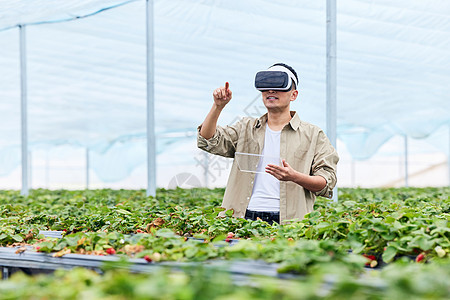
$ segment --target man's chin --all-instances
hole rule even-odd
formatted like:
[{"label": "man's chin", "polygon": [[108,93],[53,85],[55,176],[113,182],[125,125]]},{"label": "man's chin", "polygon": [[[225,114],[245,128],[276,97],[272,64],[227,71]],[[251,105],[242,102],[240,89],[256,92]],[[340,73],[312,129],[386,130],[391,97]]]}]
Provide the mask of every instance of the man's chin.
[{"label": "man's chin", "polygon": [[290,109],[286,107],[282,107],[277,105],[265,105],[266,109],[270,112],[281,112],[285,110],[289,110]]}]

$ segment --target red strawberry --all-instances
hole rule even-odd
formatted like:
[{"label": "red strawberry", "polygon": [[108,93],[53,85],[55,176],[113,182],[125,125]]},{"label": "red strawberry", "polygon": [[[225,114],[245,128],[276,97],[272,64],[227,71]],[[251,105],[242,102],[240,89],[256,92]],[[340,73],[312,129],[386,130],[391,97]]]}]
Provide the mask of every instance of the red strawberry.
[{"label": "red strawberry", "polygon": [[116,252],[114,248],[108,248],[106,251],[106,253],[110,255],[114,255]]},{"label": "red strawberry", "polygon": [[40,246],[36,246],[36,250],[39,251],[40,250]]},{"label": "red strawberry", "polygon": [[363,256],[371,260],[372,262],[372,260],[376,260],[376,257],[373,255],[371,255],[363,254]]},{"label": "red strawberry", "polygon": [[144,233],[144,231],[140,229],[137,229],[136,232],[139,233]]},{"label": "red strawberry", "polygon": [[226,238],[225,241],[227,242],[231,242],[231,239],[230,238]]},{"label": "red strawberry", "polygon": [[422,253],[418,255],[415,260],[417,262],[421,262],[423,259],[424,261],[425,255]]},{"label": "red strawberry", "polygon": [[149,255],[145,255],[144,258],[146,261],[150,263],[151,261],[152,263],[152,260]]},{"label": "red strawberry", "polygon": [[229,232],[227,236],[227,238],[233,238],[234,237],[234,233],[230,232]]},{"label": "red strawberry", "polygon": [[369,261],[364,265],[368,266],[370,266],[368,265],[372,266],[372,262],[374,261],[377,262],[376,259],[377,258],[373,255],[363,254],[362,256],[366,257]]}]

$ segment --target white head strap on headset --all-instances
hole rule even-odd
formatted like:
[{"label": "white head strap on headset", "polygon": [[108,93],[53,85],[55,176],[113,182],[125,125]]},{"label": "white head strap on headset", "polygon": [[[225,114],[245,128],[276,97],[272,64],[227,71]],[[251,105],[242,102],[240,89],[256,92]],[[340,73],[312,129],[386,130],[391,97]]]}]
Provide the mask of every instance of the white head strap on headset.
[{"label": "white head strap on headset", "polygon": [[295,84],[296,90],[298,87],[298,82],[294,74],[287,68],[283,66],[277,65],[271,67],[266,71],[281,71],[287,73],[288,75]]}]

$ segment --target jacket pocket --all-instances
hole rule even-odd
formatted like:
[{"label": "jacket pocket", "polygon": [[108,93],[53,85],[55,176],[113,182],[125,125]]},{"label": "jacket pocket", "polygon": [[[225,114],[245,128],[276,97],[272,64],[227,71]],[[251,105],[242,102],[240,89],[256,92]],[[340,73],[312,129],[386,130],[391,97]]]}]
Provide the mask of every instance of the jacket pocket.
[{"label": "jacket pocket", "polygon": [[311,167],[313,163],[313,159],[314,159],[313,155],[310,151],[302,149],[299,149],[295,151],[294,156],[294,165],[292,166],[295,170],[305,174],[311,175]]}]

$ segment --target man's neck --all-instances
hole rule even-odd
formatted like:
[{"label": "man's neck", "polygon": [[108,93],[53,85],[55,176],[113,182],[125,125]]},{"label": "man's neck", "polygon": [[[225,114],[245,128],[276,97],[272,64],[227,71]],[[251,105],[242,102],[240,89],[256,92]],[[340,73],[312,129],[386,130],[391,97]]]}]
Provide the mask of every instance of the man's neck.
[{"label": "man's neck", "polygon": [[268,125],[270,129],[275,131],[279,131],[283,129],[285,125],[289,123],[292,117],[289,110],[285,111],[279,112],[274,112],[268,111]]}]

